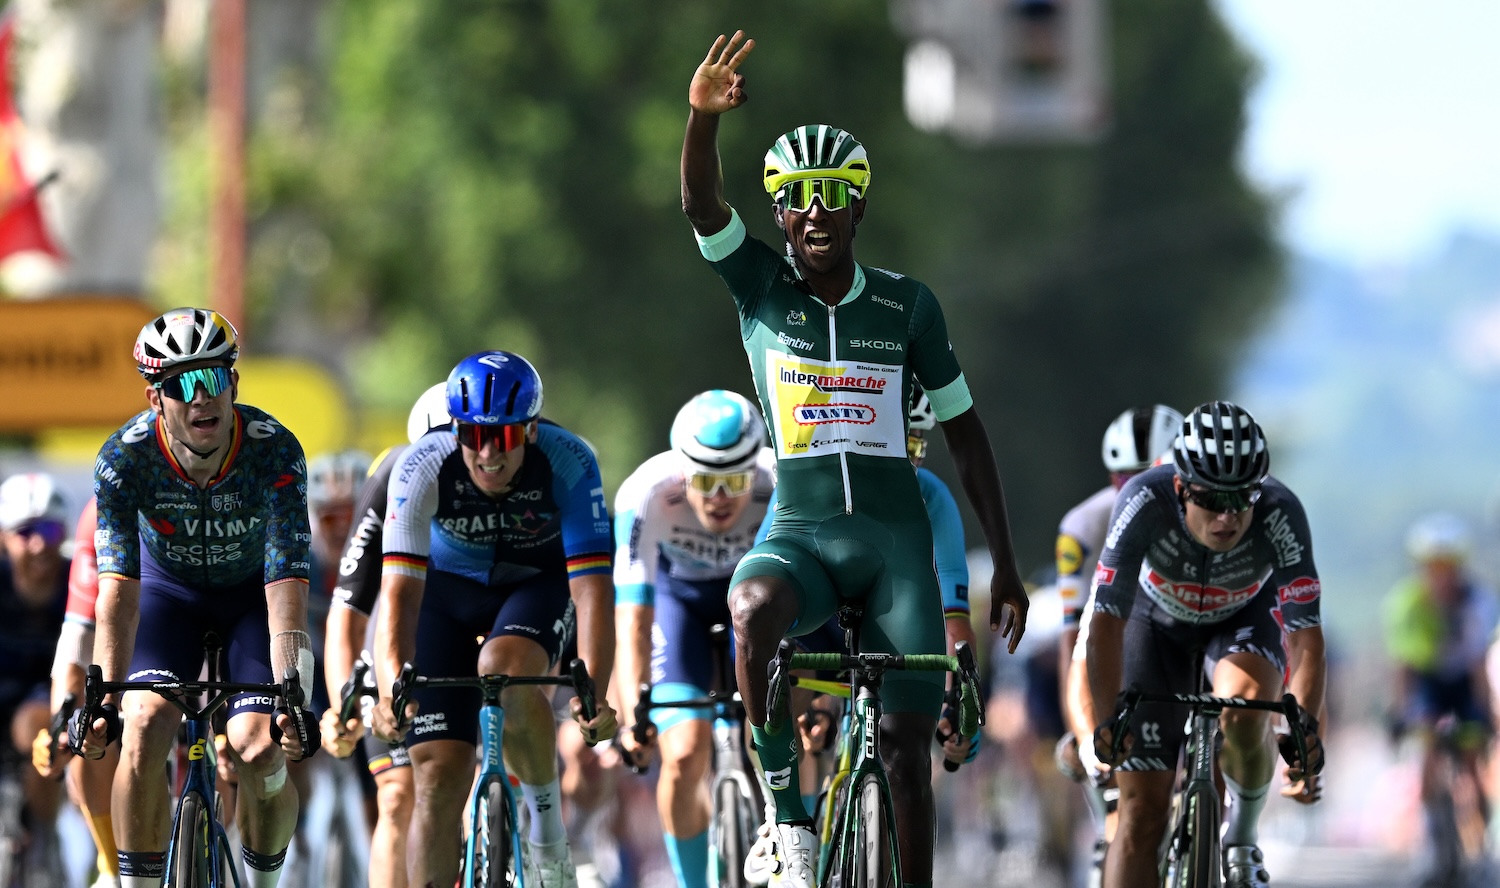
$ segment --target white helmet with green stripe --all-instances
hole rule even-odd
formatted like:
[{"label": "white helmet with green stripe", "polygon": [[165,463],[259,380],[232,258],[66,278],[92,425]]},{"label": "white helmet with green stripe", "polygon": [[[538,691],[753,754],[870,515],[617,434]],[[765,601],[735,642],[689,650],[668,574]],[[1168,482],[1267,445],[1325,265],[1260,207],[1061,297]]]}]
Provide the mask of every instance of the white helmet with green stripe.
[{"label": "white helmet with green stripe", "polygon": [[774,196],[790,181],[808,178],[832,178],[844,180],[863,197],[870,181],[870,170],[866,149],[847,132],[825,123],[801,126],[781,136],[765,154],[763,181],[767,192]]}]

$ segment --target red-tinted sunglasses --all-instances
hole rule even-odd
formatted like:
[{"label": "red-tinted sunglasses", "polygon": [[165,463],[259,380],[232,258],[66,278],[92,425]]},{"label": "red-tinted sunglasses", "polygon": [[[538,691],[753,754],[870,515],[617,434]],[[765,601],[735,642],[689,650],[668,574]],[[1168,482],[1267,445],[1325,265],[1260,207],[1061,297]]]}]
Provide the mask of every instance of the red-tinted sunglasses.
[{"label": "red-tinted sunglasses", "polygon": [[516,449],[527,442],[532,423],[528,422],[499,425],[483,425],[461,422],[455,422],[455,433],[460,445],[476,451],[482,450],[486,443],[493,442],[503,451],[507,452]]}]

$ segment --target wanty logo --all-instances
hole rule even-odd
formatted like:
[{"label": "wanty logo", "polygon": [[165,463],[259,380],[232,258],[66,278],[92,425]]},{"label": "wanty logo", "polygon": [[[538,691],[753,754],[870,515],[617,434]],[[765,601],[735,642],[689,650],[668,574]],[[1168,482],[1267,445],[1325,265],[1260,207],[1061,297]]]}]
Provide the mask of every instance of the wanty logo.
[{"label": "wanty logo", "polygon": [[793,410],[795,421],[800,425],[814,425],[832,423],[872,424],[875,419],[875,411],[867,406],[856,404],[805,404],[797,405]]}]

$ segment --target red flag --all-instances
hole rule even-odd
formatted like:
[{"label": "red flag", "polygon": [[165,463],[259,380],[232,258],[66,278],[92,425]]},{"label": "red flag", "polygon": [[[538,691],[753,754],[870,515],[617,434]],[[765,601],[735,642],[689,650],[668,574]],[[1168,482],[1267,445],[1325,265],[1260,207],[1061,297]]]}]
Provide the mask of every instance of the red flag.
[{"label": "red flag", "polygon": [[0,259],[21,251],[39,251],[60,259],[64,256],[48,233],[38,200],[39,190],[57,177],[54,172],[36,184],[29,183],[21,163],[20,151],[23,128],[12,101],[10,75],[10,51],[13,43],[15,15],[8,10],[0,19]]}]

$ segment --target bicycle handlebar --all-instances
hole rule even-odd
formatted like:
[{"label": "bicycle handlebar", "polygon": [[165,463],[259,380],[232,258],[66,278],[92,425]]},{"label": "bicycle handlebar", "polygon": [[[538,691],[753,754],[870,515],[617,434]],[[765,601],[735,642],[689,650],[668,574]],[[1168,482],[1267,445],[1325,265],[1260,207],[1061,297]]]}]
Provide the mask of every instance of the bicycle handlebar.
[{"label": "bicycle handlebar", "polygon": [[828,670],[843,672],[861,672],[868,676],[878,675],[889,670],[954,672],[958,674],[960,687],[958,728],[964,736],[973,736],[984,722],[984,715],[979,704],[979,683],[977,666],[971,646],[964,642],[957,643],[954,655],[870,653],[857,654],[796,652],[789,640],[784,639],[769,666],[768,722],[781,718],[791,679],[788,673],[793,669]]},{"label": "bicycle handlebar", "polygon": [[[1197,711],[1205,709],[1247,709],[1280,713],[1287,719],[1292,745],[1303,768],[1308,768],[1307,738],[1303,726],[1304,711],[1292,693],[1285,693],[1279,701],[1221,697],[1210,694],[1188,694],[1144,692],[1134,687],[1121,692],[1118,698],[1116,715],[1106,724],[1112,729],[1111,746],[1112,760],[1119,762],[1129,723],[1138,704],[1142,702],[1187,706]],[[1297,765],[1284,748],[1281,753],[1288,765]]]},{"label": "bicycle handlebar", "polygon": [[[89,666],[85,686],[85,701],[82,709],[85,728],[103,715],[103,702],[106,695],[135,691],[151,691],[173,703],[188,719],[196,721],[207,717],[222,706],[230,696],[239,693],[252,693],[273,695],[287,705],[293,720],[301,717],[302,693],[295,669],[289,670],[284,681],[279,683],[246,683],[199,680],[189,681],[103,681],[101,666],[94,664]],[[207,695],[207,703],[201,707],[191,705],[186,698]]]},{"label": "bicycle handlebar", "polygon": [[502,674],[491,674],[468,677],[430,677],[417,675],[413,663],[404,663],[399,675],[392,685],[392,713],[400,730],[404,731],[408,725],[405,715],[406,706],[413,692],[420,687],[457,687],[478,689],[485,695],[497,696],[509,686],[534,685],[571,686],[579,698],[584,719],[591,720],[597,715],[597,703],[594,683],[582,659],[576,658],[569,664],[567,676],[513,676]]}]

